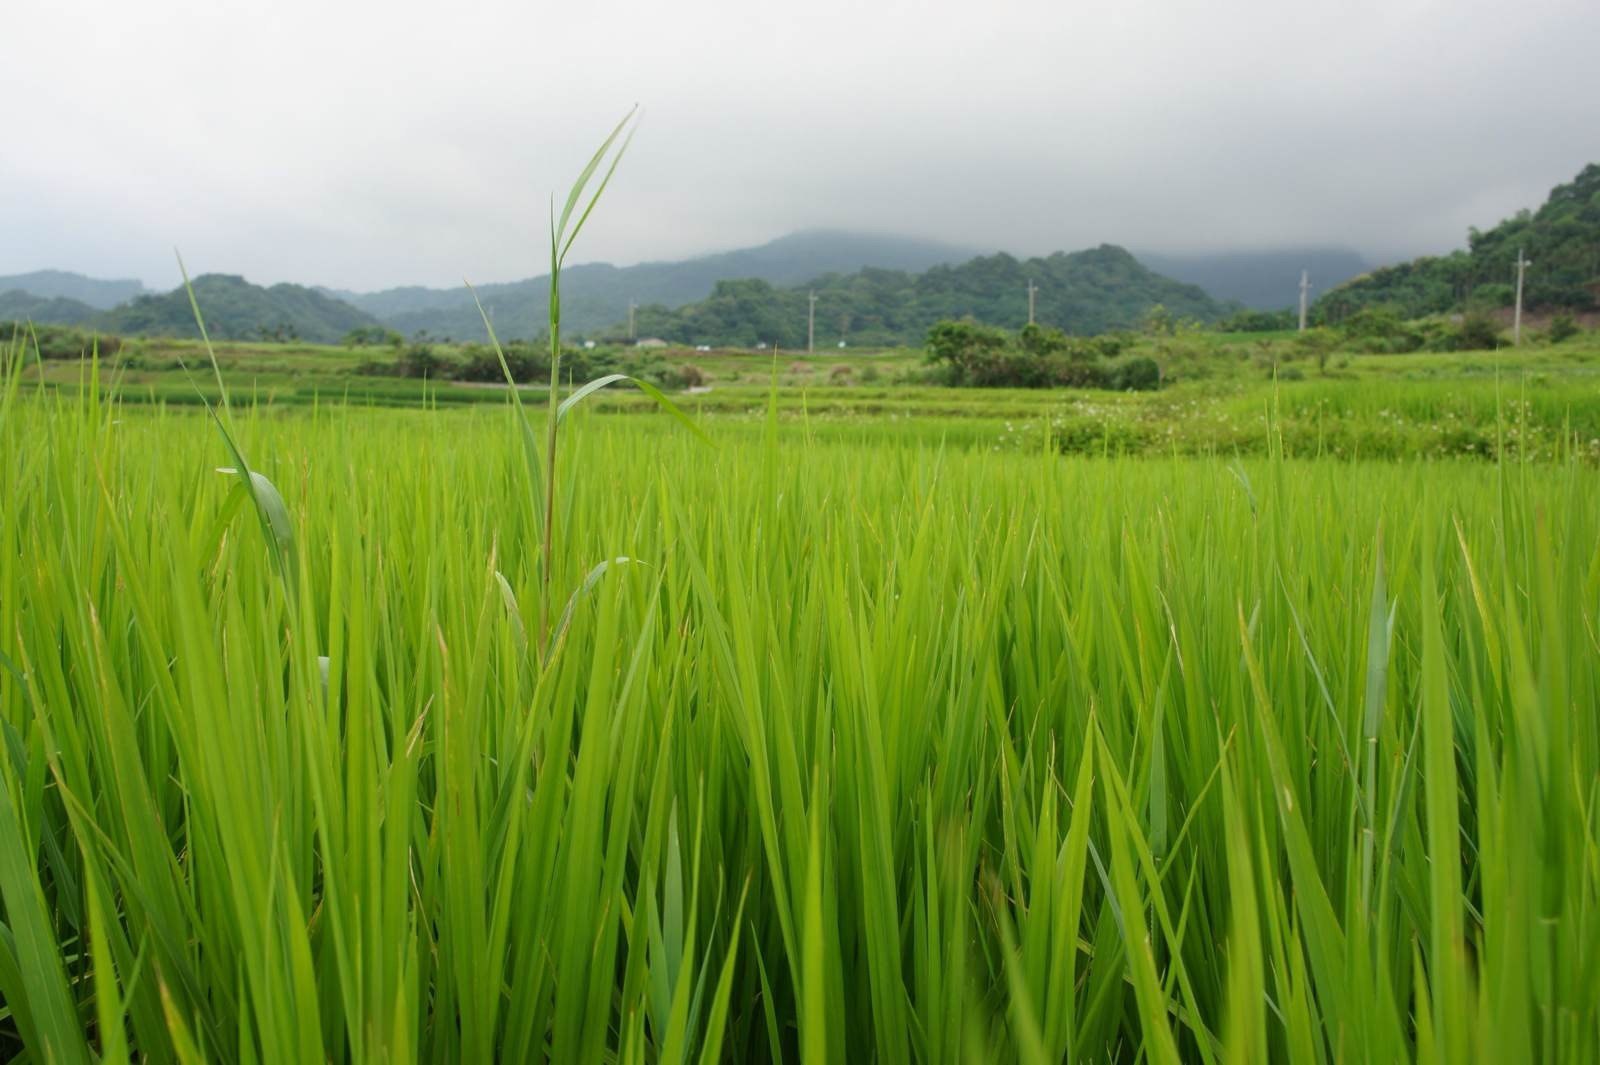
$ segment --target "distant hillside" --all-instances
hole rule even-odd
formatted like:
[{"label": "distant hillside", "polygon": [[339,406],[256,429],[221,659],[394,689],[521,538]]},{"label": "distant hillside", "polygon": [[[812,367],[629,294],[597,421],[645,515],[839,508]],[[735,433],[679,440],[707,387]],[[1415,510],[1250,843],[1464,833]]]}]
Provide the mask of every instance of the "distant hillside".
[{"label": "distant hillside", "polygon": [[1532,308],[1586,310],[1597,307],[1596,287],[1600,282],[1600,164],[1590,164],[1570,183],[1555,187],[1538,211],[1524,210],[1487,231],[1469,230],[1468,249],[1440,257],[1426,257],[1382,269],[1354,279],[1325,294],[1317,303],[1319,313],[1335,322],[1364,307],[1391,304],[1407,317],[1455,311],[1466,307],[1491,308],[1509,305],[1513,301],[1516,257],[1520,247],[1532,264],[1525,279],[1525,305]]},{"label": "distant hillside", "polygon": [[[336,342],[354,328],[379,324],[373,316],[315,290],[298,285],[280,284],[269,287],[256,286],[235,275],[212,274],[194,278],[193,287],[211,336],[222,339],[296,339],[317,342]],[[193,337],[198,335],[187,293],[180,287],[169,293],[145,296],[95,317],[94,324],[103,331],[119,334]]]},{"label": "distant hillside", "polygon": [[1137,327],[1154,305],[1160,304],[1179,317],[1211,321],[1224,309],[1197,286],[1180,283],[1152,272],[1122,248],[1106,244],[1093,249],[1025,260],[1002,254],[975,258],[959,265],[939,265],[920,273],[875,269],[824,276],[811,284],[780,288],[761,280],[722,281],[708,298],[675,310],[658,305],[641,309],[637,321],[639,336],[656,336],[681,343],[732,346],[778,345],[794,349],[806,344],[808,293],[814,288],[817,295],[817,346],[832,346],[842,339],[853,344],[920,344],[930,326],[941,319],[971,317],[982,323],[1015,327],[1027,322],[1028,282],[1037,285],[1036,320],[1082,335]]},{"label": "distant hillside", "polygon": [[[970,257],[971,251],[930,241],[827,230],[794,233],[760,246],[672,262],[651,262],[623,268],[599,263],[574,266],[563,270],[564,329],[575,335],[601,330],[625,319],[629,301],[674,307],[707,297],[719,280],[756,278],[778,285],[791,285],[826,274],[855,271],[867,267],[916,271]],[[431,289],[413,286],[366,294],[323,290],[377,317],[408,336],[421,331],[440,337],[480,339],[484,330],[479,313],[466,289]],[[546,330],[548,277],[543,275],[523,281],[480,286],[478,293],[501,336],[532,337]]]},{"label": "distant hillside", "polygon": [[0,293],[17,290],[42,299],[67,299],[76,301],[97,309],[107,309],[142,295],[147,291],[139,280],[110,280],[91,278],[80,274],[56,270],[42,270],[29,273],[0,277]]},{"label": "distant hillside", "polygon": [[8,291],[0,289],[0,322],[29,322],[45,324],[78,325],[88,323],[97,313],[95,308],[76,300],[62,297],[41,297],[22,290],[13,289]]},{"label": "distant hillside", "polygon": [[1184,254],[1136,252],[1137,259],[1159,274],[1202,287],[1211,297],[1222,302],[1236,302],[1254,310],[1276,310],[1297,304],[1302,269],[1308,273],[1313,293],[1322,293],[1370,269],[1370,265],[1356,252],[1341,249],[1309,248],[1301,249]]}]

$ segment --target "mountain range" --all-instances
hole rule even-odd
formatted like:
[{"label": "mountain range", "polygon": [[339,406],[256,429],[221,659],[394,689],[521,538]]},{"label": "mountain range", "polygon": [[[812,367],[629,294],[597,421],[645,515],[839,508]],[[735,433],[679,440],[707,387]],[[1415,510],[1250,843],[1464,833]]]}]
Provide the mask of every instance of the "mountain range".
[{"label": "mountain range", "polygon": [[1600,163],[1590,163],[1571,181],[1555,187],[1537,210],[1523,210],[1487,230],[1469,229],[1467,247],[1443,256],[1426,257],[1372,271],[1327,292],[1317,303],[1322,318],[1336,322],[1365,308],[1383,307],[1407,318],[1463,310],[1492,310],[1513,304],[1519,256],[1527,261],[1524,300],[1527,307],[1578,312],[1600,309]]},{"label": "mountain range", "polygon": [[[972,250],[925,240],[831,230],[807,230],[779,238],[763,245],[672,262],[648,262],[622,268],[602,263],[569,266],[562,271],[563,328],[571,336],[601,331],[625,320],[630,302],[676,307],[707,297],[719,281],[754,278],[781,285],[801,283],[826,274],[875,267],[913,271],[972,258]],[[330,289],[330,293],[379,318],[402,334],[478,339],[484,335],[483,319],[468,290],[406,287],[365,294]],[[547,320],[548,274],[520,281],[477,286],[477,293],[499,336],[527,337],[543,332]]]},{"label": "mountain range", "polygon": [[[207,274],[193,279],[194,294],[205,316],[208,333],[215,339],[244,340],[302,340],[323,343],[336,342],[354,329],[381,325],[374,317],[309,287],[285,284],[266,287],[254,285],[235,275]],[[18,289],[0,290],[0,322],[17,321],[87,327],[104,334],[198,337],[188,295],[181,287],[166,293],[141,295],[104,311],[67,297],[42,297]]]},{"label": "mountain range", "polygon": [[98,279],[71,272],[56,270],[40,270],[23,274],[0,276],[0,293],[18,291],[41,299],[63,299],[75,301],[96,310],[106,310],[144,294],[148,291],[140,281],[131,279],[115,280]]},{"label": "mountain range", "polygon": [[[1311,251],[1175,257],[1063,253],[1032,260],[976,255],[971,249],[926,240],[834,230],[808,230],[753,247],[670,262],[649,262],[622,268],[603,263],[569,266],[563,273],[564,324],[569,336],[624,332],[630,304],[638,306],[637,334],[670,333],[707,338],[707,323],[727,312],[729,298],[751,299],[760,288],[718,288],[724,282],[765,284],[780,292],[813,284],[826,293],[825,331],[843,329],[859,343],[903,341],[933,306],[1011,324],[1025,319],[1026,282],[1017,272],[1037,274],[1040,316],[1081,331],[1125,325],[1156,301],[1191,317],[1215,318],[1229,300],[1253,306],[1284,306],[1293,301],[1300,268],[1311,266],[1319,278],[1351,267],[1338,253]],[[483,338],[484,324],[468,290],[409,286],[368,293],[287,284],[255,286],[234,275],[197,278],[197,291],[212,335],[232,339],[290,338],[334,342],[353,329],[382,325],[409,337],[466,340]],[[149,292],[139,281],[106,281],[54,270],[0,278],[0,319],[69,324],[131,334],[195,335],[186,294]],[[548,277],[480,286],[477,292],[501,337],[530,337],[543,332],[548,300]],[[794,339],[794,323],[767,328],[780,343]],[[761,331],[751,319],[718,343]],[[1155,282],[1158,274],[1187,283],[1170,289]],[[663,316],[682,309],[682,322],[671,326]],[[963,296],[957,291],[968,282],[977,286]],[[776,296],[784,306],[800,296]],[[701,301],[716,302],[710,307],[688,310]],[[1095,305],[1121,308],[1103,315]]]},{"label": "mountain range", "polygon": [[708,298],[674,309],[655,304],[637,312],[637,334],[696,345],[806,347],[811,297],[816,299],[815,320],[818,344],[917,345],[939,320],[969,318],[986,324],[1019,327],[1030,320],[1030,294],[1034,320],[1082,335],[1137,328],[1157,304],[1178,318],[1211,322],[1227,310],[1200,288],[1156,274],[1119,246],[1102,245],[1096,248],[1023,260],[1003,253],[933,267],[920,273],[873,268],[823,276],[802,285],[776,286],[759,278],[719,282]]}]

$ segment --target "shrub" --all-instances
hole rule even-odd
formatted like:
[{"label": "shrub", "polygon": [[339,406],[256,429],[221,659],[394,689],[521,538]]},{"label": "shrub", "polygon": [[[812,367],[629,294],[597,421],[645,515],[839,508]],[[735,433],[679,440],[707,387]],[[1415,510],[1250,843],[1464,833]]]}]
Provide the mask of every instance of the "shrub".
[{"label": "shrub", "polygon": [[1089,338],[1084,342],[1090,353],[1100,358],[1114,359],[1135,345],[1137,338],[1133,334],[1125,332],[1112,332]]},{"label": "shrub", "polygon": [[1018,345],[1026,353],[1037,356],[1044,356],[1068,351],[1073,345],[1072,340],[1061,329],[1030,323],[1019,331],[1017,337]]},{"label": "shrub", "polygon": [[1106,389],[1114,387],[1109,369],[1102,363],[1073,359],[1058,359],[1052,367],[1050,383],[1054,387]]},{"label": "shrub", "polygon": [[1379,354],[1395,354],[1413,352],[1422,349],[1427,339],[1424,333],[1412,323],[1403,318],[1399,310],[1389,305],[1375,305],[1361,310],[1343,321],[1339,330],[1348,347],[1356,351]]},{"label": "shrub", "polygon": [[1293,310],[1267,311],[1242,309],[1223,319],[1217,325],[1218,330],[1224,332],[1259,332],[1280,331],[1292,329],[1296,326],[1296,314]]},{"label": "shrub", "polygon": [[404,344],[404,338],[399,332],[380,325],[353,328],[342,338],[342,343],[347,347],[384,346],[399,348]]},{"label": "shrub", "polygon": [[455,373],[458,379],[477,382],[504,383],[508,369],[512,379],[518,383],[548,382],[550,370],[549,355],[525,342],[511,342],[501,347],[505,357],[504,369],[494,349],[486,345],[472,344],[462,348],[463,361]]},{"label": "shrub", "polygon": [[1153,391],[1161,388],[1161,368],[1155,360],[1145,356],[1137,356],[1126,359],[1114,367],[1111,374],[1112,387],[1124,391]]},{"label": "shrub", "polygon": [[1455,350],[1494,350],[1503,345],[1503,337],[1499,325],[1489,314],[1474,312],[1465,315],[1455,333]]},{"label": "shrub", "polygon": [[97,352],[100,358],[106,358],[116,355],[124,345],[122,339],[113,335],[103,335],[77,328],[60,326],[37,326],[19,322],[0,324],[0,337],[21,337],[23,349],[31,352],[37,342],[37,356],[44,360],[62,360],[86,358]]},{"label": "shrub", "polygon": [[1003,331],[971,322],[941,321],[930,330],[926,341],[927,361],[950,367],[953,382],[962,383],[976,376],[980,365],[998,356],[1006,348],[1007,338]]},{"label": "shrub", "polygon": [[1570,313],[1563,312],[1554,316],[1550,323],[1547,333],[1547,339],[1552,343],[1560,343],[1578,334],[1581,330]]},{"label": "shrub", "polygon": [[396,365],[396,374],[401,377],[437,379],[451,376],[450,371],[454,365],[451,361],[439,356],[428,343],[416,343],[406,348],[402,353]]},{"label": "shrub", "polygon": [[1513,286],[1507,283],[1480,284],[1472,290],[1467,301],[1469,309],[1483,310],[1510,306],[1515,300],[1515,291]]}]

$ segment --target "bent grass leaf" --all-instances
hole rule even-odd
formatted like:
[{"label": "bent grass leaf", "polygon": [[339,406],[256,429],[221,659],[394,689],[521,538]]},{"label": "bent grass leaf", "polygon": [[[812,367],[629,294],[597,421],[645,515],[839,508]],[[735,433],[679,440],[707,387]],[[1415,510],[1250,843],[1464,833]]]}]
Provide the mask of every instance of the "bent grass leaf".
[{"label": "bent grass leaf", "polygon": [[591,569],[580,586],[570,596],[557,624],[553,630],[547,648],[547,659],[559,645],[567,630],[579,601],[591,591],[611,566],[628,564],[649,565],[641,561],[624,556],[619,556],[613,559],[603,560]]},{"label": "bent grass leaf", "polygon": [[216,472],[229,475],[241,476],[255,505],[257,512],[286,582],[297,572],[298,562],[293,525],[283,498],[271,481],[264,475],[254,471],[245,471],[232,467],[217,467]]},{"label": "bent grass leaf", "polygon": [[632,384],[649,397],[664,411],[675,418],[708,445],[713,443],[701,426],[678,407],[655,385],[642,379],[623,373],[613,373],[593,380],[580,387],[562,401],[557,409],[557,420],[562,420],[582,400],[612,384],[625,381]]}]

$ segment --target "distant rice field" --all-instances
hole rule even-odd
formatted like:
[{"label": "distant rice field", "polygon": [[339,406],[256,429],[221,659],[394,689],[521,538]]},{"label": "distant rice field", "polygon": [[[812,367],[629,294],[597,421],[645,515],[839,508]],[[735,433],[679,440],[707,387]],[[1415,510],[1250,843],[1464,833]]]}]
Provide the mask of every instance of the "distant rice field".
[{"label": "distant rice field", "polygon": [[[1231,455],[1063,456],[1046,431],[954,442],[937,419],[857,438],[788,411],[702,418],[710,446],[661,417],[587,415],[562,436],[549,632],[541,624],[540,509],[515,415],[500,405],[433,412],[240,406],[230,424],[241,452],[283,499],[283,526],[258,518],[218,432],[199,411],[122,405],[91,389],[40,394],[13,369],[0,390],[0,1054],[31,1061],[687,1061],[898,1062],[1595,1061],[1600,1047],[1600,471],[1570,430],[1544,455],[1503,449],[1485,460],[1310,458],[1269,421],[1262,447]],[[1520,415],[1492,405],[1476,419],[1503,437]]]}]

